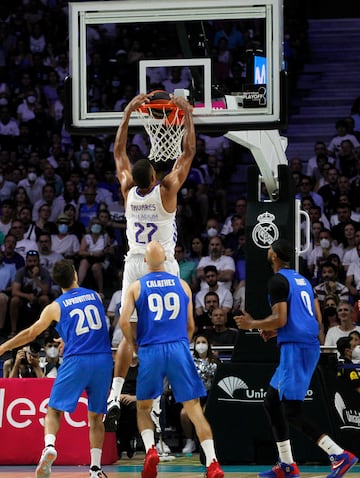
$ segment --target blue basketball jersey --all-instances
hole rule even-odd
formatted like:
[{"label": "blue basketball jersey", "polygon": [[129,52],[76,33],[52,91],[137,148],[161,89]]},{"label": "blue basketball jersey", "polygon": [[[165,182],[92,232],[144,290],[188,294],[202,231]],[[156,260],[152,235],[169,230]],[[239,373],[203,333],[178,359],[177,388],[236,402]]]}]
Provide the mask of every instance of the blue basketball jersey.
[{"label": "blue basketball jersey", "polygon": [[284,276],[287,280],[289,284],[289,294],[287,300],[288,313],[287,314],[287,322],[285,326],[278,329],[277,339],[279,344],[287,342],[298,342],[306,344],[319,344],[319,324],[315,316],[314,295],[312,287],[308,280],[293,269],[282,269],[277,272]]},{"label": "blue basketball jersey", "polygon": [[56,326],[56,330],[65,342],[64,357],[72,355],[99,353],[107,353],[111,354],[111,349],[109,336],[103,304],[96,293],[92,290],[80,287],[69,290],[56,299],[61,308],[60,319]]},{"label": "blue basketball jersey", "polygon": [[180,282],[179,278],[166,272],[152,272],[139,279],[140,283],[140,294],[135,304],[138,316],[137,329],[137,341],[139,345],[157,344],[184,340],[188,341],[187,328],[187,312],[189,300]]}]

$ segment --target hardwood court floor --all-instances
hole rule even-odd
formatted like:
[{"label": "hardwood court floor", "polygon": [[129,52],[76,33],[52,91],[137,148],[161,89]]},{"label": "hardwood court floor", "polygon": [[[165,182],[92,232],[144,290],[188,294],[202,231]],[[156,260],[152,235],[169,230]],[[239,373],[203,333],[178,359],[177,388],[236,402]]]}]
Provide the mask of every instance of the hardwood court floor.
[{"label": "hardwood court floor", "polygon": [[[168,462],[161,462],[159,466],[158,478],[203,478],[205,469],[200,463],[198,453],[190,457],[178,456],[172,461]],[[108,478],[139,478],[144,457],[144,453],[140,453],[131,459],[121,459],[116,464],[109,466],[104,466],[104,470]],[[257,472],[269,469],[269,466],[259,465],[253,465],[249,466],[245,465],[231,465],[223,467],[225,472],[225,478],[257,478]],[[82,466],[55,466],[54,464],[51,478],[89,478],[88,467]],[[34,478],[35,466],[0,466],[0,478]],[[326,466],[312,466],[304,465],[300,466],[301,478],[325,478],[330,471],[330,467]],[[356,465],[346,476],[350,478],[360,478],[360,465]]]}]

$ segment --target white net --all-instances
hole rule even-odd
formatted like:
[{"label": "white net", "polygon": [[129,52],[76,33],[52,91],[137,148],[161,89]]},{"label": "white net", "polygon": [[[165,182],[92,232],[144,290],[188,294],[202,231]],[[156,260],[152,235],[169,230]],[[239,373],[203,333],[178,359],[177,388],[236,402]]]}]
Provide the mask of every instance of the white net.
[{"label": "white net", "polygon": [[[156,162],[160,161],[175,160],[182,154],[182,139],[184,134],[183,119],[183,114],[178,108],[174,107],[170,115],[168,115],[168,106],[164,106],[162,114],[160,109],[147,108],[143,110],[138,110],[137,112],[150,139],[151,147],[148,159]],[[163,116],[159,119],[154,117],[154,111],[156,116]]]}]

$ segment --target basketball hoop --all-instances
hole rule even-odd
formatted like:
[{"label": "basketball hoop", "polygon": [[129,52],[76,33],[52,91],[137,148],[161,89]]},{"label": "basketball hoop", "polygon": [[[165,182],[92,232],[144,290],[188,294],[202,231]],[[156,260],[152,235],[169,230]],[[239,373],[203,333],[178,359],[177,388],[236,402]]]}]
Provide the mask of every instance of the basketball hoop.
[{"label": "basketball hoop", "polygon": [[182,140],[184,133],[184,112],[175,105],[170,103],[156,103],[152,102],[141,105],[137,112],[150,139],[151,147],[148,159],[156,162],[160,161],[175,160],[182,154]]}]

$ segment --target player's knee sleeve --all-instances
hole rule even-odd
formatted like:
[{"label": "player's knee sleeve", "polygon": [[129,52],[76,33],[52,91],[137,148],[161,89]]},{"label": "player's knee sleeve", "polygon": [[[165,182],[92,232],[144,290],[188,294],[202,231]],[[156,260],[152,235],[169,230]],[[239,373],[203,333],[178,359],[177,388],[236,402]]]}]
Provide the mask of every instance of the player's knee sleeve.
[{"label": "player's knee sleeve", "polygon": [[303,402],[298,400],[284,400],[283,403],[284,411],[286,418],[291,425],[299,431],[307,436],[312,441],[316,442],[322,434],[322,432],[319,428],[316,423],[306,418],[303,413]]},{"label": "player's knee sleeve", "polygon": [[289,437],[289,429],[288,424],[285,418],[283,409],[282,404],[279,397],[278,391],[271,387],[269,387],[267,391],[266,396],[264,402],[264,408],[270,422],[275,440],[278,442],[287,440]]},{"label": "player's knee sleeve", "polygon": [[281,403],[279,398],[278,391],[271,387],[269,387],[266,393],[266,395],[264,401],[264,407],[267,414],[270,415],[272,414],[274,410],[278,409],[281,405]]},{"label": "player's knee sleeve", "polygon": [[283,403],[285,415],[290,424],[292,424],[295,428],[299,428],[300,423],[301,425],[302,417],[302,402],[297,400],[284,400]]}]

